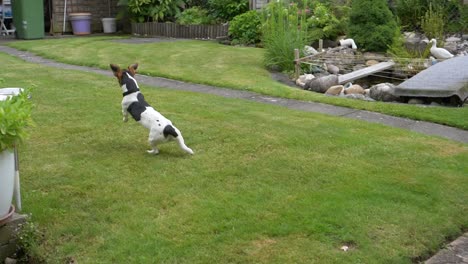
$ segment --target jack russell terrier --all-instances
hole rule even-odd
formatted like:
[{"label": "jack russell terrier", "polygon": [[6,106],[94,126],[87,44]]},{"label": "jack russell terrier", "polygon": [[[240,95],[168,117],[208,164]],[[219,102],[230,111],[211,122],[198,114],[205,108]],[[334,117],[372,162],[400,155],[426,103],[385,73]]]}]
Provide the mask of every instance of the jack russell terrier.
[{"label": "jack russell terrier", "polygon": [[173,126],[171,121],[166,118],[147,103],[144,98],[134,77],[139,64],[130,65],[127,70],[123,70],[118,66],[114,64],[109,64],[114,74],[117,78],[122,89],[123,94],[122,107],[123,121],[128,122],[128,113],[139,123],[150,130],[148,141],[152,149],[147,152],[154,155],[160,153],[156,145],[173,140],[177,141],[181,149],[190,154],[195,154],[190,148],[185,145],[181,132],[174,126]]}]

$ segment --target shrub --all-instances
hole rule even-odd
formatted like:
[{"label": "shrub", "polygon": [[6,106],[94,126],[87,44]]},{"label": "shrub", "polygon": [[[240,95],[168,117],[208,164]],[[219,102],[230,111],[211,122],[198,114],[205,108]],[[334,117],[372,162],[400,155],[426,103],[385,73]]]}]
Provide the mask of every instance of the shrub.
[{"label": "shrub", "polygon": [[186,25],[193,24],[197,25],[206,24],[212,24],[216,23],[216,19],[213,16],[209,15],[207,10],[199,7],[192,7],[187,9],[186,9],[182,12],[176,16],[176,22],[182,25]]},{"label": "shrub", "polygon": [[230,22],[229,29],[229,35],[233,40],[235,42],[242,44],[254,44],[260,42],[261,32],[261,25],[260,16],[257,11],[252,10],[237,16]]},{"label": "shrub", "polygon": [[307,25],[305,12],[299,12],[298,5],[293,3],[291,4],[286,3],[282,0],[270,2],[264,10],[262,15],[263,35],[263,42],[265,49],[265,58],[264,62],[267,67],[271,69],[276,69],[282,71],[293,71],[294,67],[294,49],[298,49],[302,50],[304,46],[309,43],[307,35]]},{"label": "shrub", "polygon": [[397,27],[395,20],[387,4],[387,0],[353,0],[351,8],[349,26],[349,37],[353,38],[358,46],[369,51],[385,51],[389,45],[391,45],[394,33]]},{"label": "shrub", "polygon": [[342,32],[339,27],[340,26],[340,22],[326,5],[319,3],[314,8],[312,16],[307,20],[308,22],[310,33],[310,37],[312,40],[316,40],[324,38],[330,39],[334,39]]},{"label": "shrub", "polygon": [[249,10],[249,0],[208,0],[208,6],[210,11],[215,17],[220,19],[224,21],[230,21],[236,16],[246,12]]},{"label": "shrub", "polygon": [[173,19],[176,15],[180,13],[180,10],[185,4],[183,0],[119,0],[118,5],[121,6],[126,6],[131,20],[137,22],[164,21],[164,20]]},{"label": "shrub", "polygon": [[440,9],[438,9],[434,10],[431,3],[429,7],[429,8],[424,15],[421,20],[421,27],[426,36],[430,39],[435,38],[439,40],[443,40],[444,28],[445,20],[443,15]]}]

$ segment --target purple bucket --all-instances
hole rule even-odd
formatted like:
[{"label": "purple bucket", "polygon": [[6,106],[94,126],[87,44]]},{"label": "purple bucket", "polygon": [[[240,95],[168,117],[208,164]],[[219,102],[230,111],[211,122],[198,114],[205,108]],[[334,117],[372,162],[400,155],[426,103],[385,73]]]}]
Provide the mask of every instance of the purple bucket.
[{"label": "purple bucket", "polygon": [[91,33],[91,13],[70,13],[69,15],[69,19],[71,22],[74,36],[75,35],[86,35]]}]

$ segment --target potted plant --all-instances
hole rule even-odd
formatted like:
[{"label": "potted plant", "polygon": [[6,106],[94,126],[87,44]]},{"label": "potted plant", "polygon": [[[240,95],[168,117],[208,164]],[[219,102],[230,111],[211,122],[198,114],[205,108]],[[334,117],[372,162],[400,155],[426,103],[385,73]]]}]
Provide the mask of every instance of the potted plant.
[{"label": "potted plant", "polygon": [[[31,111],[32,113],[32,104],[28,97],[28,93],[22,89],[18,88],[5,88],[0,90],[0,220],[13,213],[12,201],[15,184],[15,148],[24,140],[27,135],[26,128],[32,124]],[[19,184],[19,179],[16,180]]]}]

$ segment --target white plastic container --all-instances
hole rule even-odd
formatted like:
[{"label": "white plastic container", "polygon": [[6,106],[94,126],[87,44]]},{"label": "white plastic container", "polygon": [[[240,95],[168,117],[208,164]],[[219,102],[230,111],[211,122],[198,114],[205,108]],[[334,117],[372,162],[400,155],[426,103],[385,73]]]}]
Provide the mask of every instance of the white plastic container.
[{"label": "white plastic container", "polygon": [[103,32],[106,33],[115,33],[116,31],[116,19],[114,18],[103,18],[101,19],[103,26]]},{"label": "white plastic container", "polygon": [[10,208],[12,203],[14,189],[15,173],[15,159],[13,150],[6,150],[1,152],[0,153],[0,197],[0,219],[9,213]]}]

